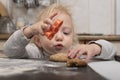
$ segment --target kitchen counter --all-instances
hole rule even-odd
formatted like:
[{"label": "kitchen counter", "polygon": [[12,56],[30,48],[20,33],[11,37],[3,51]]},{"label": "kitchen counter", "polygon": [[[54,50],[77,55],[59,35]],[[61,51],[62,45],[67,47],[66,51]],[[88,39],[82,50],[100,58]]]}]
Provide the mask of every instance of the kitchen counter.
[{"label": "kitchen counter", "polygon": [[[66,63],[64,62],[53,62],[48,60],[30,59],[14,59],[4,58],[0,58],[0,80],[120,80],[120,79],[119,75],[115,75],[115,73],[120,73],[119,71],[120,67],[120,62],[117,61],[119,60],[107,61],[99,60],[88,63],[89,64],[85,67],[66,67]],[[98,72],[102,70],[102,73],[100,72],[101,73]],[[113,67],[116,67],[114,68],[114,72],[113,70]],[[108,67],[111,66],[112,66],[112,67]]]},{"label": "kitchen counter", "polygon": [[97,73],[92,69],[89,66],[89,65],[86,67],[66,67],[66,64],[62,62],[53,62],[46,60],[38,60],[18,59],[14,59],[0,58],[0,80],[106,80],[106,79]]},{"label": "kitchen counter", "polygon": [[[103,39],[111,41],[120,41],[120,35],[79,35],[78,33],[78,40],[83,41],[84,40],[88,41],[93,40]],[[0,40],[7,40],[10,36],[12,34],[0,34]]]},{"label": "kitchen counter", "polygon": [[120,35],[78,35],[78,39],[80,42],[87,43],[89,41],[93,40],[104,39],[110,41],[120,41]]},{"label": "kitchen counter", "polygon": [[89,40],[87,41],[92,40],[94,40],[103,39],[111,41],[120,41],[120,35],[105,35],[101,36],[91,35],[78,35],[78,39],[81,40]]},{"label": "kitchen counter", "polygon": [[12,34],[0,34],[0,40],[7,40],[10,36]]}]

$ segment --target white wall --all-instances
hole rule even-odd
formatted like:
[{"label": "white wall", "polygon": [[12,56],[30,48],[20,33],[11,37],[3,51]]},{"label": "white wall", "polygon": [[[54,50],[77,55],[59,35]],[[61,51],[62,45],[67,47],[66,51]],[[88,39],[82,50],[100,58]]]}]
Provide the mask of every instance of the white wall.
[{"label": "white wall", "polygon": [[116,34],[120,35],[120,0],[116,0]]},{"label": "white wall", "polygon": [[[61,4],[66,5],[68,5],[71,9],[75,23],[76,29],[76,33],[97,33],[110,34],[114,34],[116,33],[115,30],[116,29],[115,26],[115,8],[114,10],[115,6],[115,0],[58,0]],[[0,0],[1,1],[5,4],[8,9],[10,5],[9,4],[10,1],[8,0]],[[117,28],[117,33],[119,33],[120,33],[120,31],[119,32],[118,30],[120,30],[120,28],[120,27],[118,27]],[[117,26],[118,26],[120,25],[119,21],[118,23],[117,21]],[[120,18],[117,20],[120,21]],[[120,3],[120,0],[116,0],[119,1]],[[118,12],[119,14],[120,12],[120,11]],[[120,17],[120,16],[116,16],[119,17]]]},{"label": "white wall", "polygon": [[114,6],[115,0],[59,0],[59,2],[66,5],[66,4],[71,6],[71,8],[73,15],[76,27],[77,27],[76,30],[77,33],[97,33],[110,34],[114,34],[115,32],[114,11]]}]

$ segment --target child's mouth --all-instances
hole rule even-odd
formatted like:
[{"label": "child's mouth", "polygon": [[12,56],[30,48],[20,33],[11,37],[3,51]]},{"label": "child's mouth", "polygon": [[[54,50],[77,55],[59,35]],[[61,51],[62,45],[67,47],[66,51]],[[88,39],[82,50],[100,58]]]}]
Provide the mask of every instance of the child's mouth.
[{"label": "child's mouth", "polygon": [[62,44],[57,44],[56,46],[55,44],[55,49],[60,50],[64,47],[63,46]]}]

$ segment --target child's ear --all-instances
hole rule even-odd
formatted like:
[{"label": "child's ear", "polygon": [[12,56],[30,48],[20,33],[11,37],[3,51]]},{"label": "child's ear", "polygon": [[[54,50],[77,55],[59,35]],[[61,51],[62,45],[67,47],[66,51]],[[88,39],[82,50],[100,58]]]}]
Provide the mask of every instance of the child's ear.
[{"label": "child's ear", "polygon": [[36,35],[32,38],[34,39],[34,43],[40,48],[42,47],[41,44],[39,36]]}]

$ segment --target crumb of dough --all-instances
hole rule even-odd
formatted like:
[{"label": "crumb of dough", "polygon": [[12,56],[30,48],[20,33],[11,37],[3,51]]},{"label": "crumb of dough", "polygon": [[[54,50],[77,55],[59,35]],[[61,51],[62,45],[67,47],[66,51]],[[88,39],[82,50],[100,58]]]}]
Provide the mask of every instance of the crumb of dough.
[{"label": "crumb of dough", "polygon": [[49,59],[50,61],[61,62],[67,62],[68,59],[67,54],[68,53],[56,53],[58,54],[51,55]]},{"label": "crumb of dough", "polygon": [[66,66],[69,67],[86,67],[87,65],[88,64],[84,61],[79,59],[68,59],[66,63]]}]

